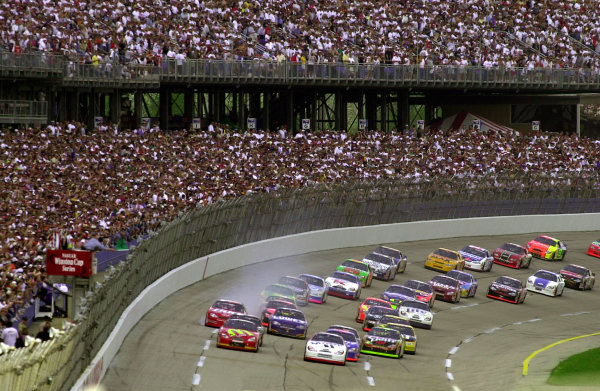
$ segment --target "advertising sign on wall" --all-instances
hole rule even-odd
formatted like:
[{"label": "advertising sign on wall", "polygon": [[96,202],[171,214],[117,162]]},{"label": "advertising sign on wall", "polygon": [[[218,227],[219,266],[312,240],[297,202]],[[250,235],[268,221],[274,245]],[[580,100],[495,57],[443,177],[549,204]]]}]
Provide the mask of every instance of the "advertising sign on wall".
[{"label": "advertising sign on wall", "polygon": [[90,251],[62,250],[47,250],[46,257],[46,270],[48,275],[72,276],[83,277],[91,277],[94,273],[94,266],[92,260],[92,252]]}]

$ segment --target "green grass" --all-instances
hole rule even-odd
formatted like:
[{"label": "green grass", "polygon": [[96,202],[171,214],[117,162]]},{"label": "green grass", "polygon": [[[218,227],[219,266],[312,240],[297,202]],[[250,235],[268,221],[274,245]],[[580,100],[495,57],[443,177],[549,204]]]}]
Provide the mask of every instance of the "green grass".
[{"label": "green grass", "polygon": [[552,371],[548,381],[549,384],[556,385],[583,386],[600,385],[600,348],[596,348],[572,356],[560,362]]}]

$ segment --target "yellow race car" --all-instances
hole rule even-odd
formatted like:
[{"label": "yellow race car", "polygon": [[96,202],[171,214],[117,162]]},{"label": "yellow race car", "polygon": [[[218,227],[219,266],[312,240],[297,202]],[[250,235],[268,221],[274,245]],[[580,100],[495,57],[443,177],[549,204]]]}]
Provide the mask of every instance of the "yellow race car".
[{"label": "yellow race car", "polygon": [[428,256],[425,262],[425,268],[443,272],[447,272],[451,270],[463,270],[465,263],[465,261],[462,256],[459,252],[442,248],[439,248],[428,255]]}]

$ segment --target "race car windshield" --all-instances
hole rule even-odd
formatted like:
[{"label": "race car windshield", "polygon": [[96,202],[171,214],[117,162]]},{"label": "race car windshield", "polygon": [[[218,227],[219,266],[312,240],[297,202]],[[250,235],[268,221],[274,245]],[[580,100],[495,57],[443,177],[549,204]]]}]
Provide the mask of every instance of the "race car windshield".
[{"label": "race car windshield", "polygon": [[355,335],[350,332],[338,330],[327,330],[327,333],[335,334],[338,335],[343,338],[344,341],[353,342],[357,342],[356,339]]},{"label": "race car windshield", "polygon": [[240,312],[244,312],[244,307],[242,304],[238,303],[229,302],[221,301],[217,301],[213,306],[213,308],[226,309],[226,310]]},{"label": "race car windshield", "polygon": [[384,315],[380,318],[379,322],[382,324],[389,323],[400,323],[404,320],[395,315]]},{"label": "race car windshield", "polygon": [[537,278],[545,279],[545,280],[557,282],[557,276],[553,273],[547,272],[549,271],[539,270],[533,275]]},{"label": "race car windshield", "polygon": [[443,257],[456,260],[458,257],[457,253],[448,250],[442,249],[438,249],[434,251],[433,254]]},{"label": "race car windshield", "polygon": [[224,324],[223,326],[227,328],[238,329],[243,330],[254,331],[258,331],[257,325],[249,321],[238,319],[228,319]]},{"label": "race car windshield", "polygon": [[508,286],[519,289],[521,288],[521,284],[520,281],[512,279],[507,277],[501,276],[496,281],[496,283]]},{"label": "race car windshield", "polygon": [[376,305],[383,306],[389,304],[387,303],[379,300],[373,299],[368,299],[366,300],[365,300],[364,304],[367,305],[371,306]]},{"label": "race car windshield", "polygon": [[581,275],[585,275],[586,273],[586,269],[582,267],[574,265],[568,265],[564,267],[564,270],[567,271],[575,273]]},{"label": "race car windshield", "polygon": [[363,271],[368,271],[368,265],[365,264],[360,262],[352,261],[347,260],[342,263],[342,266],[348,267],[356,269]]},{"label": "race car windshield", "polygon": [[293,303],[291,303],[279,300],[274,300],[267,303],[266,308],[275,308],[273,309],[282,308],[291,308],[295,307]]},{"label": "race car windshield", "polygon": [[398,250],[383,246],[379,246],[372,252],[376,253],[388,256],[388,257],[397,258],[402,258],[402,253]]},{"label": "race car windshield", "polygon": [[304,314],[300,311],[293,310],[289,309],[285,309],[279,308],[274,312],[273,316],[276,317],[276,316],[292,318],[292,319],[305,320]]},{"label": "race car windshield", "polygon": [[556,244],[557,243],[553,240],[546,237],[540,236],[541,237],[537,237],[534,241],[540,243],[551,246],[555,246]]},{"label": "race car windshield", "polygon": [[325,333],[318,333],[314,335],[311,339],[312,341],[327,342],[340,344],[344,344],[344,341],[342,337],[337,335],[331,335],[334,333],[330,333],[329,332]]},{"label": "race car windshield", "polygon": [[445,276],[441,276],[437,275],[439,276],[434,276],[431,281],[435,283],[443,284],[445,285],[452,286],[456,286],[457,283],[455,279]]},{"label": "race car windshield", "polygon": [[461,273],[455,270],[452,270],[447,273],[448,278],[449,277],[451,277],[458,280],[466,282],[471,282],[471,278],[468,274],[464,273]]},{"label": "race car windshield", "polygon": [[399,325],[401,326],[397,326],[394,328],[402,334],[405,335],[415,336],[415,334],[414,330],[410,327],[403,326]]},{"label": "race car windshield", "polygon": [[323,287],[324,285],[324,281],[318,278],[311,276],[306,275],[302,275],[299,277],[308,283],[308,284],[316,286]]},{"label": "race car windshield", "polygon": [[524,249],[517,245],[509,243],[504,243],[500,248],[507,251],[518,254],[522,254],[524,253]]},{"label": "race car windshield", "polygon": [[402,303],[402,307],[409,308],[413,308],[422,310],[429,311],[429,307],[427,303],[422,302],[418,301],[406,301]]},{"label": "race car windshield", "polygon": [[403,295],[403,296],[416,297],[416,292],[412,289],[407,287],[401,286],[393,285],[389,287],[388,287],[385,292],[396,294]]},{"label": "race car windshield", "polygon": [[305,282],[305,281],[294,278],[288,277],[281,277],[279,281],[279,283],[292,286],[297,288],[306,289]]},{"label": "race car windshield", "polygon": [[483,258],[487,256],[486,252],[482,250],[472,246],[467,246],[460,251],[477,256]]},{"label": "race car windshield", "polygon": [[397,311],[387,307],[375,306],[369,308],[368,313],[369,316],[374,316],[393,315],[397,315],[398,313]]},{"label": "race car windshield", "polygon": [[366,259],[377,263],[389,265],[393,264],[393,262],[391,258],[387,256],[378,254],[371,253],[364,257]]},{"label": "race car windshield", "polygon": [[251,322],[256,324],[257,326],[261,324],[261,320],[257,317],[251,315],[247,315],[235,314],[228,319],[231,320],[237,319]]},{"label": "race car windshield", "polygon": [[433,292],[433,288],[428,284],[420,281],[414,280],[409,280],[404,284],[405,286],[415,290],[427,293],[431,293]]},{"label": "race car windshield", "polygon": [[292,289],[288,287],[279,285],[269,285],[266,289],[268,292],[280,294],[281,295],[293,297],[295,295]]},{"label": "race car windshield", "polygon": [[370,330],[368,334],[369,335],[387,338],[394,339],[400,339],[401,337],[399,332],[395,330],[391,329],[387,329],[379,327],[375,327]]},{"label": "race car windshield", "polygon": [[352,275],[350,275],[340,272],[336,272],[331,276],[335,278],[348,281],[355,283],[357,282],[357,277]]}]

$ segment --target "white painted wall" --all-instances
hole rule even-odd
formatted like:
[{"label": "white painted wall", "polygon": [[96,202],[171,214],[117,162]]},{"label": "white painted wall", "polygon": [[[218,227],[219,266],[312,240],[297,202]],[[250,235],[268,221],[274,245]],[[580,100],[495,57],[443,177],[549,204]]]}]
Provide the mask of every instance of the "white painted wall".
[{"label": "white painted wall", "polygon": [[257,242],[222,251],[190,262],[166,274],[144,290],[123,313],[115,328],[95,358],[70,391],[82,391],[85,385],[101,379],[104,375],[109,364],[116,354],[126,336],[142,317],[157,304],[176,291],[203,279],[231,269],[269,260],[312,252],[342,248],[454,237],[515,234],[546,232],[589,231],[600,230],[600,213],[593,214],[515,216],[426,221],[316,231]]}]

